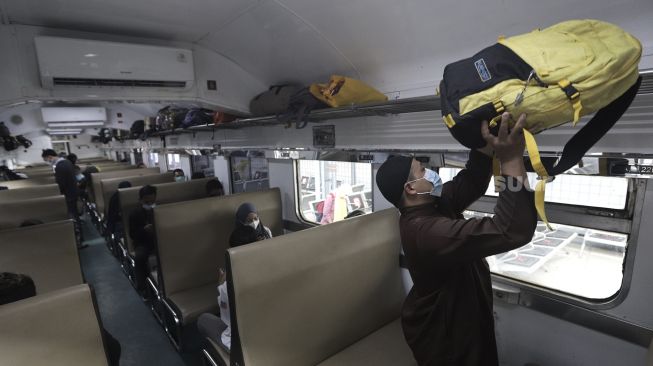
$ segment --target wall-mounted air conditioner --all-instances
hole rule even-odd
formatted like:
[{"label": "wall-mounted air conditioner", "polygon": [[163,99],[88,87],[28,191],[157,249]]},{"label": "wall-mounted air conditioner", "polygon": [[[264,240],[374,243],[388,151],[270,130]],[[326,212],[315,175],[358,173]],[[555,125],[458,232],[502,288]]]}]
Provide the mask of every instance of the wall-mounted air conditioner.
[{"label": "wall-mounted air conditioner", "polygon": [[190,89],[194,82],[193,54],[191,50],[145,45],[39,36],[35,37],[35,41],[42,86],[49,89],[60,87],[110,87]]}]

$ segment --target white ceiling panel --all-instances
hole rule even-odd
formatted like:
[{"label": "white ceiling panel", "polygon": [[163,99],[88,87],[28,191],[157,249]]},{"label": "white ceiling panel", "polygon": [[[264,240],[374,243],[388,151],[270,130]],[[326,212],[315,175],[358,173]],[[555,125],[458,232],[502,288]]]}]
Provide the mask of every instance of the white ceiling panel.
[{"label": "white ceiling panel", "polygon": [[358,76],[351,64],[320,33],[275,1],[263,1],[230,24],[205,38],[200,44],[225,55],[256,76],[267,82],[292,81],[310,82],[328,78],[328,74],[337,72]]},{"label": "white ceiling panel", "polygon": [[192,42],[197,41],[207,34],[230,22],[260,0],[109,0],[26,0],[12,1],[2,0],[9,23],[81,30],[86,31]]},{"label": "white ceiling panel", "polygon": [[5,17],[12,23],[197,43],[228,58],[268,84],[286,81],[312,82],[322,80],[334,72],[362,78],[383,91],[418,89],[431,93],[440,78],[446,64],[471,55],[482,48],[495,42],[498,35],[515,35],[571,18],[596,18],[616,23],[632,33],[641,40],[648,58],[644,61],[646,65],[653,65],[653,0],[497,0],[480,2],[472,0],[321,0],[16,0],[0,0]]}]

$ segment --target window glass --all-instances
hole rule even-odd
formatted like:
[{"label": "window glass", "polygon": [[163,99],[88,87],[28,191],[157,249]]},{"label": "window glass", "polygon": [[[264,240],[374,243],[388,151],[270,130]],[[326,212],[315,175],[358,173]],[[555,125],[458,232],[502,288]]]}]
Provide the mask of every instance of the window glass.
[{"label": "window glass", "polygon": [[372,169],[370,163],[358,163],[308,160],[298,160],[297,165],[297,173],[296,182],[299,194],[298,211],[303,219],[312,223],[323,224],[339,221],[350,215],[372,212],[373,203],[372,186]]},{"label": "window glass", "polygon": [[168,170],[181,169],[180,154],[169,154],[171,153],[167,154],[167,166]]},{"label": "window glass", "polygon": [[[492,272],[548,288],[591,299],[606,299],[617,293],[621,287],[623,276],[622,270],[628,238],[625,234],[596,230],[567,225],[552,224],[553,230],[548,230],[542,222],[538,222],[532,241],[523,247],[487,258]],[[491,214],[465,211],[465,218],[493,216]]]},{"label": "window glass", "polygon": [[149,158],[150,166],[158,166],[159,162],[159,157],[158,153],[156,153],[152,152],[154,153],[149,153]]},{"label": "window glass", "polygon": [[[628,178],[562,174],[556,177],[555,180],[546,184],[545,201],[547,202],[615,209],[624,209],[626,205],[628,190]],[[439,173],[444,183],[450,180],[462,169],[454,168],[439,168]],[[534,173],[528,173],[529,183],[532,188],[535,188],[537,181],[537,175]],[[495,196],[499,195],[494,190],[493,179],[486,192],[486,195]]]},{"label": "window glass", "polygon": [[230,157],[231,161],[231,169],[232,185],[234,193],[262,191],[269,189],[268,163],[263,152],[253,151],[241,151],[232,153]]}]

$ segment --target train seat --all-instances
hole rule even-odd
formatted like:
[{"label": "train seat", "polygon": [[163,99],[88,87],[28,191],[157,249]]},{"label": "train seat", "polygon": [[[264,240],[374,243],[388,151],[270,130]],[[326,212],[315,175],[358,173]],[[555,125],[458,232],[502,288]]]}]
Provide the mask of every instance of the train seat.
[{"label": "train seat", "polygon": [[46,364],[50,366],[68,366],[72,365],[101,366],[108,365],[99,321],[93,293],[88,285],[84,284],[62,289],[8,304],[0,306],[0,333],[2,337],[0,344],[0,365],[22,366]]},{"label": "train seat", "polygon": [[[13,189],[0,190],[0,203],[1,203],[30,199],[61,195],[58,186],[55,184],[48,184],[46,185],[36,186]],[[5,182],[0,182],[1,186]]]},{"label": "train seat", "polygon": [[159,264],[158,268],[160,292],[164,295],[164,304],[174,315],[176,324],[167,328],[177,330],[171,336],[180,348],[181,333],[183,326],[190,324],[203,312],[217,313],[218,308],[217,299],[218,268],[225,266],[225,252],[229,247],[229,238],[235,225],[235,214],[238,207],[245,202],[253,203],[257,208],[262,222],[269,227],[275,237],[283,232],[280,190],[276,188],[270,190],[194,200],[157,206],[154,211]]},{"label": "train seat", "polygon": [[[265,242],[229,249],[227,256],[228,279],[230,290],[230,313],[232,325],[231,362],[248,366],[307,365],[416,365],[411,352],[404,340],[399,322],[400,310],[405,296],[399,264],[400,246],[397,210],[391,209],[273,238]],[[213,347],[205,353],[215,354],[220,351]]]},{"label": "train seat", "polygon": [[63,195],[52,196],[28,199],[17,201],[4,202],[0,203],[0,230],[10,229],[19,227],[24,220],[39,220],[45,223],[64,220],[68,219],[69,217],[64,196]]},{"label": "train seat", "polygon": [[26,274],[32,278],[35,284],[37,294],[40,294],[84,283],[76,244],[73,221],[68,220],[1,231],[0,232],[0,267],[4,271]]}]

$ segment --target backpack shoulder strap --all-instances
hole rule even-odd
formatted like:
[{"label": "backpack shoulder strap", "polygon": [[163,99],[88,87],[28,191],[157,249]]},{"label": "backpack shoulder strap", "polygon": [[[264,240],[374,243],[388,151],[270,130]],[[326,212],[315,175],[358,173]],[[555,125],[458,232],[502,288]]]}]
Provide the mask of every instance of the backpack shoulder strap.
[{"label": "backpack shoulder strap", "polygon": [[633,86],[618,98],[597,112],[591,120],[584,126],[568,141],[563,150],[561,158],[555,166],[548,166],[547,161],[541,161],[545,165],[548,173],[552,176],[562,173],[576,165],[589,149],[599,141],[613,126],[618,121],[628,108],[635,97],[641,83],[641,77],[639,77]]}]

